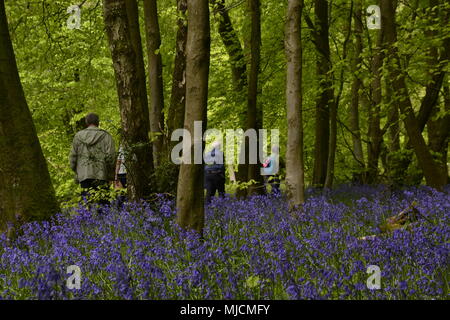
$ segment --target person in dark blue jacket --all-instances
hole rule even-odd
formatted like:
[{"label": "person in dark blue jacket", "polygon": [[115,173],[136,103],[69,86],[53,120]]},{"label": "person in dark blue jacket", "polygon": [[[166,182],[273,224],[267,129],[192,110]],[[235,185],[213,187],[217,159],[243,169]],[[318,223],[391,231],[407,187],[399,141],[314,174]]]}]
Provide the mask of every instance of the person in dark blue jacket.
[{"label": "person in dark blue jacket", "polygon": [[225,174],[224,155],[220,148],[220,142],[216,141],[212,145],[212,150],[205,154],[204,158],[205,166],[204,170],[205,178],[205,188],[207,191],[206,199],[206,203],[210,203],[212,196],[213,198],[218,190],[219,196],[223,196],[225,192]]}]

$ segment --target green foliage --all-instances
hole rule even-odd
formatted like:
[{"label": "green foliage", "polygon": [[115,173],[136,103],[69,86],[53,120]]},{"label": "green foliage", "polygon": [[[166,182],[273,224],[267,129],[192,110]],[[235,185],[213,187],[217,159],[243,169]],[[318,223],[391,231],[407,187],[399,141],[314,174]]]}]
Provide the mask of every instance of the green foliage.
[{"label": "green foliage", "polygon": [[172,163],[171,161],[164,158],[156,169],[155,168],[154,182],[156,186],[155,192],[164,193],[168,193],[172,195],[176,194],[178,180],[179,166]]},{"label": "green foliage", "polygon": [[[8,20],[22,83],[58,197],[62,201],[68,201],[79,191],[68,165],[68,155],[74,134],[82,128],[82,118],[88,112],[97,112],[101,118],[101,127],[113,133],[118,147],[120,118],[113,68],[103,24],[101,1],[84,1],[81,10],[81,30],[67,29],[67,8],[74,3],[70,0],[36,1],[15,0],[6,2]],[[450,30],[443,13],[450,10],[450,4],[442,1],[437,8],[430,8],[420,0],[418,9],[414,7],[416,2],[399,2],[397,14],[399,40],[395,45],[399,52],[400,61],[393,62],[405,68],[408,92],[416,112],[424,95],[424,86],[430,82],[433,74],[442,66],[429,66],[429,48],[435,45],[441,55]],[[285,91],[286,65],[284,42],[286,1],[268,0],[261,3],[261,66],[258,101],[263,109],[263,128],[280,130],[280,153],[284,157],[287,134]],[[347,45],[347,58],[344,59],[343,46],[349,31],[348,20],[350,5],[348,1],[338,0],[330,4],[330,47],[334,73],[333,86],[336,94],[342,89],[338,113],[338,129],[335,177],[337,182],[348,181],[358,167],[352,155],[352,134],[348,129],[351,88],[350,59],[354,52],[353,32]],[[208,128],[227,129],[245,128],[246,92],[236,92],[231,73],[231,62],[218,32],[218,15],[211,15],[211,61],[209,81]],[[302,18],[303,76],[303,111],[305,178],[307,183],[311,181],[314,149],[316,99],[319,93],[319,80],[316,74],[317,51],[312,41],[313,33]],[[162,43],[158,51],[162,55],[165,107],[167,111],[170,98],[178,15],[175,0],[158,2]],[[364,26],[362,62],[357,73],[363,85],[359,93],[367,100],[360,99],[360,123],[363,142],[367,140],[369,111],[372,95],[370,85],[374,77],[370,65],[376,42],[377,30],[368,31]],[[246,1],[239,2],[227,0],[225,4],[230,7],[229,14],[244,51],[246,64],[249,56],[249,22]],[[173,193],[176,189],[176,167],[164,162],[155,173],[157,189]],[[386,123],[389,108],[397,105],[402,96],[394,94],[381,105],[381,126]],[[305,1],[304,13],[314,21],[314,1]],[[142,5],[140,23],[144,49],[146,45]],[[441,119],[450,112],[440,105],[435,118]],[[387,64],[382,67],[383,80],[386,76]],[[230,190],[249,186],[229,185]],[[373,2],[363,1],[363,10]],[[400,136],[406,136],[405,129],[401,126]],[[438,8],[441,13],[437,17],[433,14]],[[367,143],[364,143],[364,154],[367,155]],[[414,176],[419,176],[420,172],[410,172]],[[417,183],[420,179],[413,179],[409,182]],[[448,64],[443,64],[444,70],[448,70]],[[383,82],[383,86],[389,85],[389,81]],[[343,72],[342,84],[339,76]],[[402,138],[402,149],[405,142]]]}]

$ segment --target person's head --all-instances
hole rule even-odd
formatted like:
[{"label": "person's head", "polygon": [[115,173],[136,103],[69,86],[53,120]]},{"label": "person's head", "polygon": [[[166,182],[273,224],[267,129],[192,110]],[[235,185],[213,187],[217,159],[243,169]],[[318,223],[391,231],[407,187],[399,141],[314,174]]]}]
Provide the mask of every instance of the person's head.
[{"label": "person's head", "polygon": [[95,126],[98,127],[99,125],[99,116],[97,114],[93,113],[89,113],[85,118],[85,120],[87,127],[91,126]]},{"label": "person's head", "polygon": [[271,151],[272,149],[272,153],[277,154],[279,153],[279,146],[277,145],[273,145]]},{"label": "person's head", "polygon": [[217,141],[217,140],[213,142],[212,145],[212,149],[215,150],[220,150],[221,145],[220,141]]}]

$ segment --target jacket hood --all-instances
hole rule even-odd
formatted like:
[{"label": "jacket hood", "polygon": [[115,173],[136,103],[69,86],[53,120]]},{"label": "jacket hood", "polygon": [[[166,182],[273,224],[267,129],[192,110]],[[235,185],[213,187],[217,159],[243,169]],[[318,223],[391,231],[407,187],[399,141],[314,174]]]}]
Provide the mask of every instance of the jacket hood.
[{"label": "jacket hood", "polygon": [[108,133],[105,131],[96,127],[90,127],[80,131],[78,135],[81,142],[87,145],[92,146],[96,144],[104,138]]}]

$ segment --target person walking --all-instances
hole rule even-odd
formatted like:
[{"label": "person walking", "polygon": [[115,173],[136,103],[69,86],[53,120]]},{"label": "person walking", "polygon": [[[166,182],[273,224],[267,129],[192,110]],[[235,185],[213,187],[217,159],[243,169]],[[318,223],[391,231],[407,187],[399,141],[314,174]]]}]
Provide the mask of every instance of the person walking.
[{"label": "person walking", "polygon": [[[115,148],[114,141],[111,135],[106,131],[99,128],[99,116],[94,113],[89,113],[85,118],[87,128],[78,132],[73,139],[72,148],[69,156],[70,166],[76,175],[76,180],[80,185],[82,189],[81,195],[86,198],[90,197],[89,190],[92,189],[96,190],[103,189],[107,189],[110,182],[114,180]],[[105,199],[101,199],[99,204],[104,204],[109,203]]]},{"label": "person walking", "polygon": [[280,194],[280,180],[279,173],[280,167],[279,148],[277,144],[272,147],[272,152],[270,156],[266,159],[263,165],[262,172],[264,176],[264,181],[266,193],[268,193],[268,185],[271,184],[271,192],[274,194]]},{"label": "person walking", "polygon": [[223,153],[220,149],[221,145],[219,141],[215,141],[212,145],[212,150],[205,154],[204,160],[205,164],[204,172],[205,176],[205,187],[207,191],[206,198],[206,204],[210,203],[212,197],[214,197],[217,191],[220,197],[224,196],[225,190],[225,172],[224,157]]},{"label": "person walking", "polygon": [[125,164],[125,152],[122,144],[119,148],[118,157],[117,157],[115,173],[115,180],[114,178],[115,183],[115,187],[120,189],[121,188],[126,188],[127,186],[127,172]]}]

